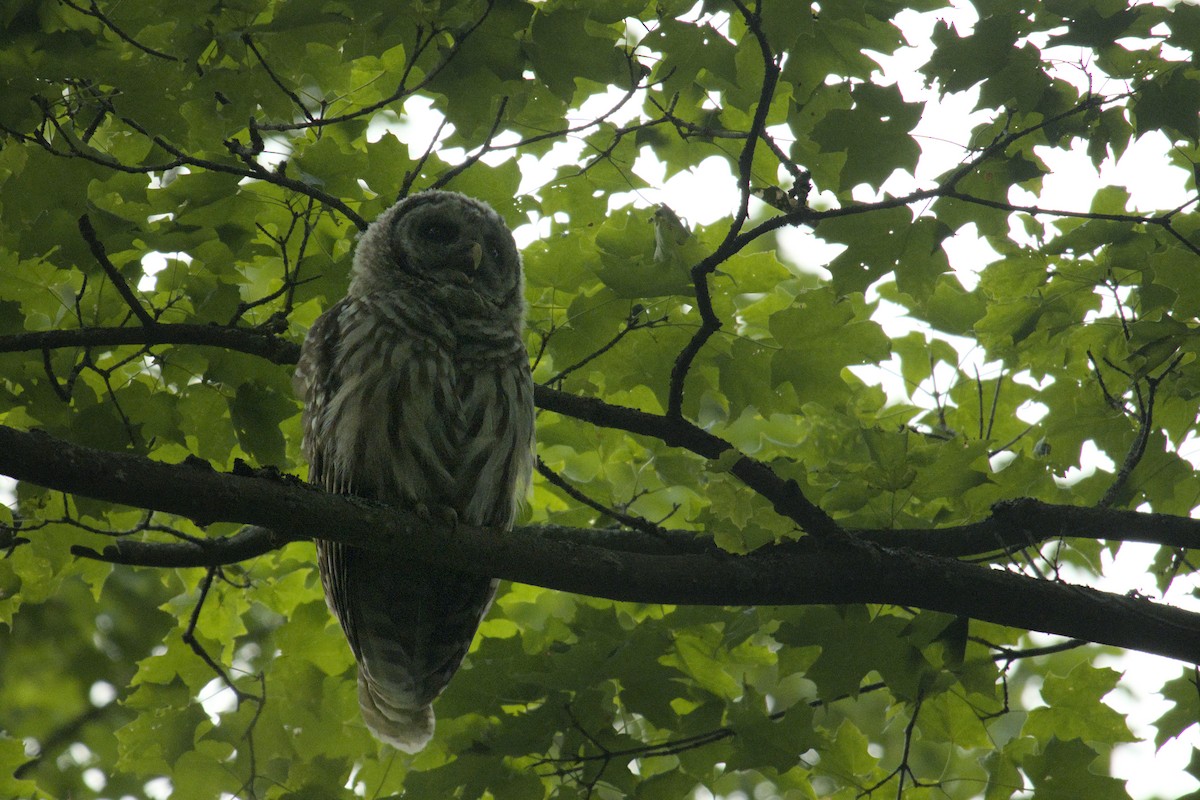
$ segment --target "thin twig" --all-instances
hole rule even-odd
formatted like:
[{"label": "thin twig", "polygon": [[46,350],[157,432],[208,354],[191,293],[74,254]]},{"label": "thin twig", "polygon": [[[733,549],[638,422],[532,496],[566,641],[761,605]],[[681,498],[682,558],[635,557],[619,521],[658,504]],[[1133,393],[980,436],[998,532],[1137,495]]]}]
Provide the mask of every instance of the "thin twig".
[{"label": "thin twig", "polygon": [[133,313],[144,326],[153,326],[156,322],[136,297],[122,275],[108,257],[104,245],[100,240],[88,216],[84,214],[78,220],[78,228],[96,260],[104,270],[117,291]]},{"label": "thin twig", "polygon": [[167,344],[217,347],[256,356],[279,365],[294,365],[298,359],[300,348],[298,344],[257,328],[223,326],[214,324],[184,323],[156,323],[151,326],[104,327],[50,330],[0,336],[0,353],[32,351],[63,348],[134,345],[151,346]]},{"label": "thin twig", "polygon": [[626,526],[658,537],[671,538],[661,527],[643,518],[624,513],[594,500],[573,486],[560,475],[548,467],[539,455],[536,460],[536,470],[550,483],[577,501]]},{"label": "thin twig", "polygon": [[95,0],[89,3],[89,8],[85,8],[69,0],[58,0],[63,4],[85,15],[96,19],[121,39],[131,45],[151,56],[169,61],[176,62],[180,60],[176,57],[142,44],[126,33],[112,21],[110,17],[101,12]]},{"label": "thin twig", "polygon": [[310,123],[316,121],[301,98],[291,89],[286,85],[270,66],[248,32],[244,32],[241,37],[242,41],[253,54],[266,72],[269,78],[284,94]]},{"label": "thin twig", "polygon": [[1023,438],[1031,431],[1035,428],[1034,424],[1028,425],[1019,433],[1000,446],[989,450],[987,454],[989,458],[993,457],[998,454],[1004,452],[1014,445]]},{"label": "thin twig", "polygon": [[192,650],[223,682],[234,694],[239,705],[245,699],[257,699],[252,695],[248,695],[236,686],[224,668],[214,660],[200,642],[196,639],[195,633],[201,611],[212,585],[213,580],[219,569],[218,567],[208,567],[200,585],[199,596],[192,610],[187,627],[182,634],[182,639]]},{"label": "thin twig", "polygon": [[411,191],[414,183],[438,144],[442,133],[449,122],[448,118],[444,117],[440,120],[436,130],[431,137],[429,142],[424,151],[412,168],[406,172],[404,179],[397,193],[395,200],[399,201],[408,195]]},{"label": "thin twig", "polygon": [[567,376],[609,351],[619,343],[625,336],[634,331],[645,328],[651,328],[668,321],[668,317],[664,315],[658,319],[641,322],[636,316],[632,315],[623,328],[604,345],[576,362],[564,368],[544,382],[548,385],[559,386]]},{"label": "thin twig", "polygon": [[483,144],[472,154],[437,178],[430,186],[431,189],[439,189],[445,187],[456,177],[475,164],[488,153],[493,152],[492,143],[500,129],[509,100],[508,95],[501,98],[490,129],[484,140]]},{"label": "thin twig", "polygon": [[1138,430],[1134,440],[1114,480],[1097,504],[1098,508],[1107,508],[1114,504],[1128,482],[1131,474],[1143,457],[1152,431],[1154,406],[1158,388],[1161,383],[1181,362],[1185,355],[1180,353],[1163,371],[1158,378],[1146,378],[1147,392],[1144,401],[1138,391],[1139,405]]},{"label": "thin twig", "polygon": [[270,171],[260,166],[238,166],[190,156],[160,136],[151,133],[138,123],[127,117],[120,117],[123,122],[177,159],[177,166],[191,166],[211,171],[256,179],[295,191],[300,194],[314,198],[328,206],[337,210],[361,230],[365,230],[368,224],[362,217],[339,198],[310,184],[288,177],[279,170]]},{"label": "thin twig", "polygon": [[459,32],[452,45],[444,51],[440,61],[424,73],[422,79],[412,87],[407,86],[407,82],[419,58],[445,30],[432,27],[426,36],[419,31],[412,55],[408,60],[396,88],[389,96],[348,113],[329,117],[318,117],[304,122],[284,123],[259,123],[260,130],[281,131],[290,131],[329,126],[357,119],[374,113],[404,98],[419,92],[429,85],[454,58],[470,38],[489,16],[494,6],[494,0],[488,0],[483,13],[468,27]]},{"label": "thin twig", "polygon": [[1050,655],[1075,649],[1091,644],[1085,640],[1079,639],[1068,639],[1052,645],[1019,649],[997,644],[976,636],[969,636],[968,639],[995,651],[991,658],[997,662],[1004,662],[1006,666],[1014,661]]}]

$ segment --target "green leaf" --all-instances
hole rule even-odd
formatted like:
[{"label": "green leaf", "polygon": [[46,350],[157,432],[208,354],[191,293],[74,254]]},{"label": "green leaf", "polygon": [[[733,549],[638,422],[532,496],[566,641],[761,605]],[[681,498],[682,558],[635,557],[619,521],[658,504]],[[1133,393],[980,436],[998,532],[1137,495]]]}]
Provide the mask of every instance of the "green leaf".
[{"label": "green leaf", "polygon": [[813,135],[823,151],[831,153],[842,152],[846,155],[838,187],[845,192],[863,182],[877,190],[896,168],[914,172],[920,152],[918,145],[909,134],[920,117],[920,104],[904,102],[897,87],[879,87],[869,83],[861,83],[851,91],[852,108],[831,110],[814,128]]},{"label": "green leaf", "polygon": [[11,738],[7,735],[0,735],[0,791],[14,797],[26,796],[33,797],[37,791],[37,785],[35,781],[15,778],[15,771],[30,760],[25,751],[25,744],[20,740]]},{"label": "green leaf", "polygon": [[1200,123],[1179,104],[1196,91],[1195,77],[1182,70],[1172,69],[1163,76],[1147,81],[1140,87],[1136,101],[1132,105],[1136,130],[1140,133],[1162,129],[1167,131],[1170,135],[1193,139],[1200,135]]},{"label": "green leaf", "polygon": [[1103,799],[1126,800],[1129,796],[1120,781],[1092,770],[1092,765],[1099,760],[1099,754],[1078,740],[1063,742],[1052,738],[1041,753],[1029,756],[1023,760],[1023,770],[1029,777],[1037,794],[1053,800],[1062,800],[1084,796]]},{"label": "green leaf", "polygon": [[704,689],[719,697],[733,699],[741,695],[741,687],[737,680],[727,672],[727,667],[714,645],[711,632],[696,632],[694,633],[682,633],[676,637],[674,644],[674,653],[662,659],[662,663],[677,667],[682,672]]},{"label": "green leaf", "polygon": [[738,740],[739,748],[729,769],[744,769],[766,766],[783,773],[795,766],[809,749],[823,743],[814,733],[812,708],[802,702],[781,713],[767,714],[763,697],[749,690],[743,698],[730,708],[730,726]]},{"label": "green leaf", "polygon": [[1041,693],[1048,706],[1031,710],[1024,726],[1024,732],[1043,740],[1053,737],[1064,742],[1074,739],[1082,739],[1092,742],[1128,742],[1136,740],[1119,714],[1101,702],[1102,698],[1116,687],[1122,674],[1107,668],[1096,668],[1081,662],[1066,676],[1047,675]]},{"label": "green leaf", "polygon": [[1196,713],[1200,706],[1200,696],[1193,676],[1183,674],[1164,683],[1160,694],[1173,705],[1155,723],[1156,734],[1155,745],[1159,749],[1169,740],[1177,738],[1200,720],[1200,716]]},{"label": "green leaf", "polygon": [[864,679],[871,672],[881,673],[889,688],[900,697],[915,698],[921,677],[928,665],[921,653],[902,638],[903,621],[896,617],[883,616],[869,621],[865,611],[857,607],[842,613],[822,608],[806,609],[800,621],[785,623],[776,635],[781,642],[794,646],[821,646],[821,656],[805,675],[818,686],[821,698],[829,700],[849,694],[857,694]]},{"label": "green leaf", "polygon": [[801,400],[818,400],[829,403],[845,398],[849,390],[841,371],[848,365],[874,362],[886,357],[889,343],[878,325],[866,318],[866,309],[853,299],[840,299],[830,290],[822,289],[803,293],[797,297],[793,306],[771,314],[769,325],[772,337],[782,346],[771,358],[771,379],[774,385],[789,381]]},{"label": "green leaf", "polygon": [[[616,46],[616,31],[589,22],[590,12],[583,8],[574,9],[563,7],[552,9],[548,7],[536,13],[530,26],[529,59],[541,80],[557,95],[568,102],[574,97],[578,80],[584,79],[604,84],[619,80],[622,76],[622,60]],[[571,41],[572,47],[561,47],[563,41]]]},{"label": "green leaf", "polygon": [[262,386],[256,383],[247,382],[238,386],[234,399],[230,404],[230,413],[242,447],[264,465],[284,463],[284,443],[279,426],[282,420],[295,414],[297,410],[294,399],[288,394],[283,394],[275,387]]}]

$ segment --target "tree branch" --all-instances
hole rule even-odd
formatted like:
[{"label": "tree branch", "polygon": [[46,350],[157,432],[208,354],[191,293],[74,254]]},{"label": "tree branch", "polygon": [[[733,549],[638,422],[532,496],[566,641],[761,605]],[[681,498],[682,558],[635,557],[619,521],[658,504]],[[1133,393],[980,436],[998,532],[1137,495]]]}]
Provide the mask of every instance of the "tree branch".
[{"label": "tree branch", "polygon": [[452,532],[413,512],[325,492],[292,481],[220,472],[190,463],[170,465],[137,456],[82,447],[43,434],[0,427],[0,471],[17,479],[98,499],[186,516],[204,524],[220,521],[249,523],[274,530],[278,542],[299,541],[313,536],[369,549],[405,548],[417,560],[564,591],[643,603],[735,605],[783,605],[865,603],[898,604],[958,614],[1002,624],[1149,652],[1193,663],[1200,662],[1200,615],[1155,603],[1139,596],[1122,596],[921,553],[860,542],[850,546],[817,545],[768,547],[740,557],[688,539],[675,549],[659,538],[643,550],[629,549],[618,536],[609,547],[596,532],[552,527],[523,527],[504,537],[486,529],[461,526]]},{"label": "tree branch", "polygon": [[[990,518],[968,525],[944,528],[864,531],[851,531],[853,536],[891,547],[908,547],[933,555],[958,557],[996,552],[1010,552],[1060,535],[1151,543],[1200,550],[1200,522],[1166,515],[1048,505],[1030,500],[1013,500],[996,505]],[[214,325],[156,323],[150,326],[59,330],[0,336],[0,353],[75,347],[174,344],[213,346],[259,356],[282,366],[296,363],[300,345],[258,329]],[[711,460],[733,449],[729,443],[683,419],[674,419],[537,385],[534,400],[540,408],[600,426],[654,438]],[[733,462],[730,472],[775,505],[775,510],[800,524],[806,532],[838,538],[845,535],[837,524],[802,494],[795,482],[781,479],[769,466],[744,455]],[[221,559],[216,549],[203,559],[181,544],[178,551],[166,557],[165,566],[182,566],[178,558],[194,566],[235,561],[250,555]],[[230,553],[250,553],[253,537],[228,545]]]},{"label": "tree branch", "polygon": [[[730,248],[738,237],[749,215],[750,182],[755,149],[760,137],[765,130],[767,118],[781,71],[779,59],[772,50],[760,24],[760,1],[752,13],[740,0],[733,1],[742,15],[759,46],[764,72],[760,93],[751,125],[738,159],[738,175],[739,207],[727,233],[714,255]],[[706,343],[723,326],[714,309],[708,279],[720,262],[706,257],[690,269],[695,293],[696,307],[702,322],[678,355],[672,367],[669,386],[667,417],[681,417],[685,384],[693,362]]]},{"label": "tree branch", "polygon": [[150,47],[139,42],[115,24],[110,17],[101,12],[95,0],[91,0],[88,9],[69,0],[60,0],[58,1],[82,14],[96,19],[105,27],[111,31],[122,40],[145,53],[154,57],[168,61],[175,62],[180,61],[177,57]]},{"label": "tree branch", "polygon": [[216,324],[156,323],[135,327],[106,327],[52,330],[0,336],[0,353],[76,347],[111,347],[127,345],[149,345],[180,344],[217,347],[260,357],[279,365],[295,364],[299,356],[300,346],[266,331],[252,328],[224,326]]},{"label": "tree branch", "polygon": [[[597,399],[581,397],[537,384],[534,394],[535,403],[542,409],[559,413],[601,426],[656,438],[671,446],[681,447],[708,459],[717,459],[736,450],[730,443],[706,431],[681,417],[662,416],[630,408],[612,405]],[[771,502],[776,512],[796,522],[807,533],[832,540],[845,539],[845,533],[827,513],[806,498],[795,481],[782,479],[768,465],[740,453],[729,467],[730,473]]]},{"label": "tree branch", "polygon": [[259,130],[288,131],[312,128],[320,129],[364,117],[426,88],[449,63],[453,60],[475,31],[481,27],[493,10],[494,0],[488,0],[482,13],[471,25],[457,32],[450,47],[442,49],[440,60],[425,71],[422,78],[412,87],[407,86],[407,82],[415,67],[416,62],[432,43],[447,31],[439,28],[432,28],[428,35],[422,38],[420,27],[412,55],[407,61],[397,87],[389,96],[350,112],[336,116],[308,118],[303,122],[281,123],[262,123],[258,124]]},{"label": "tree branch", "polygon": [[155,324],[155,319],[149,314],[133,292],[124,278],[108,257],[107,253],[94,228],[88,215],[84,214],[77,221],[78,228],[81,234],[95,258],[107,275],[117,291],[135,316],[143,326],[150,326]]},{"label": "tree branch", "polygon": [[[194,344],[216,346],[264,357],[276,364],[294,364],[299,355],[299,345],[258,329],[235,328],[212,325],[156,323],[150,326],[49,331],[0,337],[0,353],[38,350],[61,347],[111,346],[129,344]],[[705,458],[715,459],[732,450],[732,445],[681,417],[671,418],[609,404],[597,399],[580,397],[538,385],[535,389],[535,401],[539,407],[602,426],[657,438],[672,446],[682,447]],[[821,509],[806,498],[794,481],[782,479],[766,464],[743,455],[733,461],[730,472],[771,502],[777,512],[797,523],[805,532],[818,536],[838,538],[845,536],[838,525]]]}]

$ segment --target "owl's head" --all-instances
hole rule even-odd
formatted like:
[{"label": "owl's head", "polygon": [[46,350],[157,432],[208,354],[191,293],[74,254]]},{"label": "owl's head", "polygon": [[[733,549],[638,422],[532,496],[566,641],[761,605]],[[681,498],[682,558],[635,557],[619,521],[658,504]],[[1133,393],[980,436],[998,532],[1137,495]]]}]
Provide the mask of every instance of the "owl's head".
[{"label": "owl's head", "polygon": [[444,296],[451,302],[484,301],[499,307],[519,304],[522,288],[520,258],[512,234],[500,216],[486,203],[456,192],[426,191],[409,196],[386,211],[369,226],[356,248],[350,292],[357,295],[399,289]]}]

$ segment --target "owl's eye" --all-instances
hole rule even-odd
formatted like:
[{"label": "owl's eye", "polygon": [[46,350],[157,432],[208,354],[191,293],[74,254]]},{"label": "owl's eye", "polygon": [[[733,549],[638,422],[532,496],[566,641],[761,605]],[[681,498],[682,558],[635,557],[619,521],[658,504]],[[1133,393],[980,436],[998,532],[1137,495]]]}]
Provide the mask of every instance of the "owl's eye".
[{"label": "owl's eye", "polygon": [[489,240],[487,243],[488,251],[493,261],[498,264],[503,263],[503,250],[499,243],[493,240]]},{"label": "owl's eye", "polygon": [[421,229],[421,235],[425,238],[431,241],[442,244],[448,244],[454,241],[458,235],[458,229],[454,224],[440,220],[437,220],[426,223]]}]

